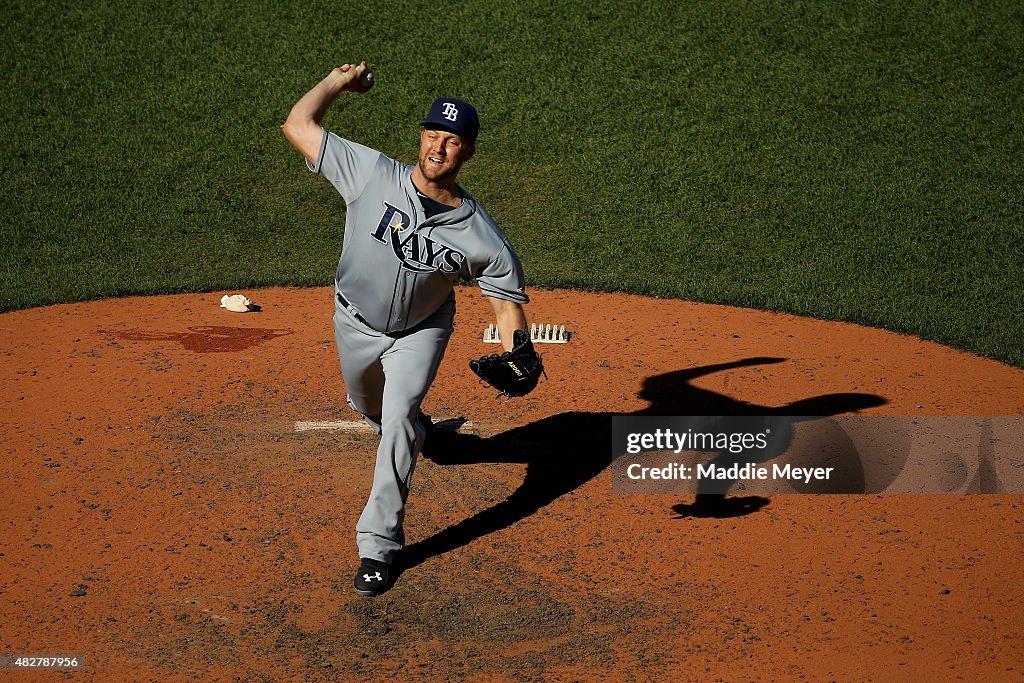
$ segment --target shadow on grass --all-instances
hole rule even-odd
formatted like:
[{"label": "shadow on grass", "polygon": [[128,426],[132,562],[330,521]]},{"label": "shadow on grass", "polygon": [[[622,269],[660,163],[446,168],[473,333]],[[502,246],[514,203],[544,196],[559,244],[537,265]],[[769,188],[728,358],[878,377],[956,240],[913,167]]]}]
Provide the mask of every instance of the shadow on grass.
[{"label": "shadow on grass", "polygon": [[[882,405],[886,400],[871,394],[839,393],[803,399],[781,407],[768,407],[737,400],[691,384],[698,377],[733,369],[784,362],[784,358],[756,357],[725,363],[675,371],[647,378],[638,396],[649,402],[649,406],[633,413],[589,412],[564,412],[487,438],[437,430],[426,443],[423,456],[438,464],[451,466],[478,463],[520,463],[528,465],[523,483],[507,499],[425,539],[409,545],[398,555],[396,566],[400,572],[416,566],[430,558],[464,546],[484,536],[514,524],[594,478],[611,464],[612,416],[753,416],[776,415],[834,415]],[[720,494],[701,494],[693,505],[676,505],[674,509],[680,516],[713,517],[733,517],[753,513],[768,504],[768,499],[756,496],[727,498]]]}]

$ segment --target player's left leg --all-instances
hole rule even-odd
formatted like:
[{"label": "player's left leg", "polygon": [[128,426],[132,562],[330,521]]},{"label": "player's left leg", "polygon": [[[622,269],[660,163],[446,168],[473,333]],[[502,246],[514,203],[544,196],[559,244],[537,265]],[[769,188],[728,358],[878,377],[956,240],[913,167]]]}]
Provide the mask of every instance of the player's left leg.
[{"label": "player's left leg", "polygon": [[358,319],[335,298],[334,328],[336,344],[347,394],[347,401],[379,435],[385,377],[380,357],[391,347],[393,341],[390,337],[374,330]]},{"label": "player's left leg", "polygon": [[425,428],[418,418],[419,408],[435,377],[451,334],[454,314],[454,301],[449,301],[436,313],[408,333],[399,337],[381,359],[386,377],[381,412],[381,438],[377,453],[373,484],[369,498],[357,525],[357,541],[360,557],[389,563],[404,544],[404,510],[417,455],[423,443]]}]

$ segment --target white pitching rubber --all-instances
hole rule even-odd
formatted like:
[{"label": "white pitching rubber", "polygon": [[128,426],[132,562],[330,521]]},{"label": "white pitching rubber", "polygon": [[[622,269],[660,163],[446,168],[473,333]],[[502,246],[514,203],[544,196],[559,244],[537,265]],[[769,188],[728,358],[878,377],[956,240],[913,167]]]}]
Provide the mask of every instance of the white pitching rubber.
[{"label": "white pitching rubber", "polygon": [[[564,325],[560,326],[556,325],[546,324],[539,325],[531,323],[530,338],[533,343],[567,343],[571,337],[571,333],[566,330]],[[499,343],[501,342],[497,327],[493,324],[489,324],[483,334],[483,341],[486,343]]]},{"label": "white pitching rubber", "polygon": [[[344,420],[342,421],[296,421],[294,428],[296,432],[321,431],[374,432],[373,428],[363,420],[354,421]],[[452,431],[467,434],[478,434],[481,425],[464,419],[449,419],[433,423],[436,430]]]}]

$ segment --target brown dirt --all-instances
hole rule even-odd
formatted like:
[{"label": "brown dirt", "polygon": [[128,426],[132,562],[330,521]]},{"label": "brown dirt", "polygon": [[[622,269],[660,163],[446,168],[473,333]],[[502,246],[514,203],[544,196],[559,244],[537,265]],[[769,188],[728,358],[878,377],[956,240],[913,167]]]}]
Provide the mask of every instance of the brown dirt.
[{"label": "brown dirt", "polygon": [[831,394],[871,396],[863,415],[1024,415],[1024,372],[907,336],[783,315],[630,296],[537,291],[528,310],[533,321],[563,323],[577,334],[570,345],[543,347],[549,378],[527,399],[499,401],[470,374],[465,361],[490,349],[478,341],[491,309],[476,290],[460,290],[458,329],[424,409],[438,418],[465,416],[506,433],[471,463],[420,459],[408,512],[409,566],[392,590],[378,599],[358,598],[349,588],[355,560],[353,528],[370,481],[374,442],[365,432],[295,432],[297,420],[350,420],[331,334],[331,290],[270,289],[246,294],[264,308],[260,313],[231,314],[218,307],[221,293],[113,300],[16,312],[0,315],[0,389],[6,474],[0,501],[4,530],[0,539],[0,652],[83,654],[85,672],[19,674],[19,680],[397,680],[535,681],[688,679],[1021,680],[1024,510],[1021,495],[775,496],[697,515],[688,501],[668,495],[615,495],[607,466],[609,413],[717,414],[827,402],[840,414],[861,405]]}]

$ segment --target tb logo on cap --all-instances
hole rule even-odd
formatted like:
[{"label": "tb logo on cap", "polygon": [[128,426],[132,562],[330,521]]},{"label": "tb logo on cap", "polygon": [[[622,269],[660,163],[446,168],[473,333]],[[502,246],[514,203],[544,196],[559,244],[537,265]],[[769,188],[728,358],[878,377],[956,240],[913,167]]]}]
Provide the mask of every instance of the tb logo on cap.
[{"label": "tb logo on cap", "polygon": [[443,97],[432,101],[427,117],[421,124],[426,128],[446,130],[460,136],[470,143],[475,143],[480,126],[477,111],[471,104],[460,99],[452,97]]}]

